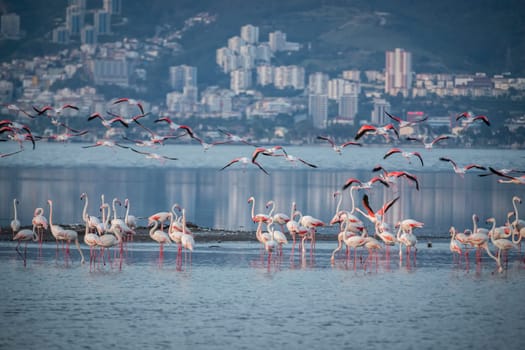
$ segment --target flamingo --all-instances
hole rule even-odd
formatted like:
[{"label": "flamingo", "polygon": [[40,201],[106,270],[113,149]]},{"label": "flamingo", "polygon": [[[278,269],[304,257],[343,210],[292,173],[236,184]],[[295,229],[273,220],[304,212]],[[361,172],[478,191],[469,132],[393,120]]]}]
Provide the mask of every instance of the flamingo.
[{"label": "flamingo", "polygon": [[[104,253],[105,249],[108,249],[108,259],[111,263],[111,255],[110,248],[119,245],[121,248],[119,254],[120,258],[122,258],[122,235],[123,231],[121,227],[119,221],[113,225],[111,232],[112,233],[108,232],[103,235],[99,237],[98,245],[100,246],[101,250],[101,254],[104,260]],[[105,260],[104,263],[105,265]]]},{"label": "flamingo", "polygon": [[94,216],[91,216],[87,214],[87,209],[89,201],[87,193],[83,192],[80,197],[82,201],[85,197],[85,202],[82,215],[82,218],[86,225],[87,231],[91,233],[91,230],[95,230],[99,233],[97,234],[102,234],[103,232],[102,231],[101,222],[98,217]]},{"label": "flamingo", "polygon": [[162,164],[165,164],[166,160],[177,160],[179,159],[175,157],[171,157],[151,152],[140,151],[135,149],[131,147],[129,147],[132,151],[137,153],[142,154],[146,156],[146,158],[159,160]]},{"label": "flamingo", "polygon": [[0,158],[5,158],[21,152],[23,151],[23,149],[19,149],[16,151],[5,153],[0,153]]},{"label": "flamingo", "polygon": [[375,255],[376,264],[376,268],[378,264],[378,251],[382,249],[382,246],[379,241],[372,237],[367,236],[365,237],[366,241],[364,245],[365,249],[367,249],[368,253],[368,255],[365,261],[365,270],[369,260],[373,258]]},{"label": "flamingo", "polygon": [[488,126],[490,126],[490,122],[487,116],[483,115],[479,115],[475,116],[468,112],[463,112],[456,116],[456,121],[458,121],[462,119],[465,119],[465,123],[468,125],[478,120],[480,120]]},{"label": "flamingo", "polygon": [[101,147],[102,146],[112,148],[116,146],[117,147],[123,148],[126,149],[130,148],[130,147],[122,145],[112,140],[106,139],[100,139],[102,140],[98,140],[93,144],[81,147],[85,148]]},{"label": "flamingo", "polygon": [[117,98],[113,103],[113,105],[123,103],[121,102],[126,102],[131,105],[136,105],[139,109],[142,114],[144,114],[144,109],[142,103],[134,99],[130,98]]},{"label": "flamingo", "polygon": [[422,228],[424,225],[424,223],[411,219],[404,219],[406,220],[399,221],[396,223],[395,228],[400,228],[403,232],[407,232],[411,234],[412,234],[414,228]]},{"label": "flamingo", "polygon": [[36,231],[37,233],[39,243],[42,244],[44,231],[48,229],[48,223],[46,217],[42,214],[44,214],[44,209],[40,207],[35,209],[33,219],[32,218],[33,231]]},{"label": "flamingo", "polygon": [[268,172],[257,162],[252,162],[251,158],[245,157],[238,157],[233,159],[218,171],[221,171],[234,164],[238,163],[242,165],[243,167],[243,171],[245,170],[247,165],[251,163],[255,164],[258,168],[266,174],[268,175]]},{"label": "flamingo", "polygon": [[18,143],[21,150],[23,150],[24,149],[23,142],[28,140],[32,142],[32,149],[35,149],[36,146],[35,141],[35,137],[29,132],[25,133],[21,133],[17,131],[17,130],[13,128],[8,126],[5,126],[0,128],[0,134],[1,134],[5,132],[9,132],[8,136],[8,139],[14,141]]},{"label": "flamingo", "polygon": [[266,203],[266,208],[269,208],[271,205],[271,208],[268,214],[268,216],[272,217],[273,222],[274,222],[280,225],[282,230],[284,231],[284,227],[289,220],[290,222],[290,218],[288,215],[279,212],[274,214],[275,204],[276,203],[272,200],[271,200]]},{"label": "flamingo", "polygon": [[[36,232],[33,230],[26,229],[22,229],[16,233],[13,238],[14,241],[18,241],[17,245],[15,249],[19,255],[23,258],[24,266],[25,267],[26,266],[27,248],[27,244],[29,240],[37,241],[38,239]],[[23,254],[19,251],[19,247],[22,241],[26,242],[25,243],[24,250],[24,254]]]},{"label": "flamingo", "polygon": [[267,224],[271,221],[271,217],[269,215],[262,213],[256,215],[255,212],[255,199],[252,195],[248,200],[248,203],[250,203],[252,207],[251,210],[251,217],[253,222],[256,223],[262,222]]},{"label": "flamingo", "polygon": [[492,223],[492,227],[489,232],[489,236],[493,245],[498,248],[497,259],[498,257],[497,263],[498,261],[498,267],[502,272],[501,259],[501,253],[503,250],[505,257],[505,264],[507,265],[508,262],[507,257],[507,252],[512,249],[517,249],[517,247],[514,243],[509,240],[504,238],[496,239],[494,234],[496,231],[496,222],[495,218],[491,217],[486,220],[487,223]]},{"label": "flamingo", "polygon": [[357,142],[352,141],[348,141],[343,143],[339,145],[335,143],[335,141],[331,138],[327,136],[317,136],[317,139],[326,141],[330,144],[332,148],[337,154],[342,155],[342,150],[349,145],[362,146],[362,144]]},{"label": "flamingo", "polygon": [[108,120],[98,112],[94,112],[96,113],[92,113],[88,118],[88,121],[91,121],[97,118],[101,120],[101,123],[105,128],[110,129],[112,128],[112,122]]},{"label": "flamingo", "polygon": [[292,202],[291,209],[290,220],[286,223],[286,227],[293,240],[292,247],[291,255],[291,259],[293,259],[296,242],[296,237],[297,235],[301,236],[306,234],[307,233],[307,229],[299,225],[299,224],[295,219],[296,216],[303,216],[300,212],[296,210],[296,202]]},{"label": "flamingo", "polygon": [[384,137],[387,143],[388,142],[390,141],[389,135],[388,131],[393,130],[398,139],[399,137],[399,133],[398,131],[393,124],[389,124],[379,127],[377,127],[372,125],[364,124],[358,131],[354,138],[355,142],[356,141],[364,135],[368,133],[371,134],[380,135]]},{"label": "flamingo", "polygon": [[399,153],[400,154],[407,159],[410,164],[410,159],[412,156],[416,157],[420,160],[422,167],[424,164],[423,159],[420,153],[418,152],[411,152],[403,151],[399,148],[391,148],[391,149],[387,151],[383,158],[384,160],[393,154]]},{"label": "flamingo", "polygon": [[89,247],[90,251],[90,269],[96,262],[96,256],[95,247],[97,247],[98,246],[100,242],[100,238],[98,234],[93,233],[89,232],[89,227],[86,223],[86,228],[84,236],[84,243]]},{"label": "flamingo", "polygon": [[[349,191],[351,199],[352,207],[350,211],[344,210],[340,210],[340,205],[341,207],[343,197],[339,191],[335,191],[332,196],[335,198],[340,195],[334,216],[332,218],[329,223],[329,225],[333,225],[339,222],[340,226],[340,230],[342,230],[342,224],[345,220],[349,220],[350,222],[362,225],[362,221],[352,213],[356,212],[355,211],[355,204],[353,194],[353,190],[360,188],[357,186],[351,186]],[[355,179],[357,183],[361,183],[359,180]]]},{"label": "flamingo", "polygon": [[379,176],[390,185],[395,185],[396,183],[395,179],[402,177],[404,177],[411,181],[415,184],[416,188],[416,190],[419,190],[419,182],[417,176],[412,174],[405,171],[392,171],[388,172],[381,165],[374,167],[372,171],[375,172],[383,169],[383,173]]},{"label": "flamingo", "polygon": [[424,139],[420,138],[412,137],[406,137],[406,140],[416,141],[422,144],[426,150],[432,150],[433,146],[439,142],[450,138],[449,136],[445,135],[440,135],[429,142],[425,142]]},{"label": "flamingo", "polygon": [[399,254],[400,262],[402,259],[402,247],[400,246],[404,245],[406,249],[406,253],[409,259],[410,255],[410,253],[412,246],[414,249],[414,260],[416,259],[417,247],[416,249],[417,240],[416,236],[412,233],[412,230],[405,231],[403,230],[401,225],[399,225],[399,228],[396,235],[396,239],[399,243]]},{"label": "flamingo", "polygon": [[69,245],[71,241],[75,241],[74,242],[81,257],[81,262],[83,265],[85,261],[84,256],[79,244],[78,235],[77,231],[71,230],[67,230],[58,225],[53,225],[52,218],[53,208],[53,204],[52,200],[48,200],[49,210],[49,224],[52,235],[54,236],[57,242],[57,254],[58,252],[58,239],[66,242],[67,246],[66,250],[66,254],[69,255]]},{"label": "flamingo", "polygon": [[305,215],[307,216],[301,216],[301,217],[299,221],[299,225],[304,227],[308,229],[308,234],[304,236],[302,242],[303,246],[302,248],[304,253],[304,242],[306,238],[310,238],[311,240],[311,253],[313,248],[315,248],[316,236],[316,231],[318,227],[325,226],[325,223],[321,220],[314,217],[310,215]]},{"label": "flamingo", "polygon": [[387,247],[395,245],[396,242],[396,238],[393,233],[392,234],[384,224],[383,226],[380,222],[376,222],[375,227],[375,233],[383,242]]},{"label": "flamingo", "polygon": [[14,237],[15,233],[19,231],[21,226],[20,220],[18,219],[17,210],[17,206],[19,202],[15,197],[13,200],[14,213],[14,217],[10,224],[12,231]]},{"label": "flamingo", "polygon": [[286,154],[277,155],[275,156],[280,156],[284,157],[285,160],[295,165],[298,163],[296,162],[300,162],[308,166],[313,168],[317,168],[317,165],[311,163],[303,159],[296,156],[285,153]]},{"label": "flamingo", "polygon": [[[130,202],[128,198],[126,198],[124,202],[124,205],[126,209],[125,217],[124,220],[127,226],[134,232],[137,227],[137,219],[134,215],[130,215],[129,213],[130,209]],[[133,239],[133,234],[129,238]]]},{"label": "flamingo", "polygon": [[78,112],[79,108],[77,106],[70,104],[64,104],[64,105],[56,107],[55,107],[48,105],[45,106],[40,109],[36,108],[38,107],[33,106],[33,108],[37,113],[39,115],[45,114],[46,112],[51,111],[53,112],[55,116],[59,116],[64,110],[69,109],[77,110]]},{"label": "flamingo", "polygon": [[355,209],[364,216],[375,225],[378,221],[383,221],[384,216],[388,210],[399,198],[399,196],[385,203],[382,208],[375,212],[372,209],[369,204],[368,194],[363,196],[363,204],[367,213],[366,213],[359,208]]},{"label": "flamingo", "polygon": [[[517,196],[513,196],[512,201],[514,210],[515,220],[511,223],[512,233],[513,231],[512,239],[513,243],[518,244],[519,244],[520,248],[520,253],[521,251],[521,241],[525,236],[525,220],[519,219],[519,215],[517,207],[517,203],[522,203],[521,198]],[[515,236],[517,236],[516,240]]]},{"label": "flamingo", "polygon": [[[332,266],[335,261],[335,254],[342,249],[342,246],[346,239],[352,236],[354,236],[363,231],[364,227],[362,225],[352,222],[348,219],[344,219],[340,226],[340,231],[338,235],[338,245],[332,253],[331,260]],[[348,245],[347,248],[348,250]]]},{"label": "flamingo", "polygon": [[116,122],[117,122],[121,123],[124,127],[128,128],[130,124],[135,123],[143,127],[141,123],[138,120],[147,116],[150,113],[143,113],[127,118],[123,116],[107,111],[108,114],[113,117],[112,119],[108,121],[111,125]]},{"label": "flamingo", "polygon": [[399,129],[412,126],[416,124],[424,121],[428,119],[428,116],[425,116],[424,118],[412,121],[407,121],[403,120],[400,118],[391,114],[386,111],[383,112],[390,118],[398,123],[398,125]]},{"label": "flamingo", "polygon": [[[113,217],[113,218],[110,223],[110,226],[109,231],[116,235],[118,234],[114,231],[118,231],[126,235],[133,235],[135,232],[129,227],[127,225],[124,219],[117,218],[116,203],[122,204],[121,203],[119,199],[115,197],[112,201]],[[122,244],[121,247],[121,252],[119,253],[122,253]],[[119,242],[122,243],[122,240]]]},{"label": "flamingo", "polygon": [[149,234],[150,238],[160,244],[159,253],[159,262],[161,263],[163,261],[164,253],[164,249],[163,251],[164,244],[170,244],[171,242],[169,235],[161,229],[157,229],[159,224],[159,220],[151,220],[149,225],[151,228],[149,232]]},{"label": "flamingo", "polygon": [[243,143],[251,146],[258,147],[252,143],[245,138],[235,135],[225,130],[219,128],[218,130],[222,133],[226,135],[228,139],[225,141],[220,142],[221,144],[228,143]]},{"label": "flamingo", "polygon": [[172,216],[173,215],[171,211],[167,212],[165,211],[163,212],[158,212],[149,216],[148,219],[148,224],[149,226],[156,221],[157,221],[161,224],[160,230],[162,231],[164,228],[164,222],[168,220],[171,220]]},{"label": "flamingo", "polygon": [[191,259],[192,253],[194,249],[195,243],[193,235],[187,230],[186,217],[186,213],[185,208],[182,208],[181,213],[182,230],[181,243],[182,248],[185,249],[185,264],[186,262],[186,252],[189,251],[190,257],[190,265],[191,263]]},{"label": "flamingo", "polygon": [[466,171],[475,168],[483,170],[486,170],[486,167],[476,164],[469,164],[463,167],[459,167],[452,159],[445,157],[440,157],[439,160],[444,161],[450,162],[452,164],[454,172],[462,177],[465,175]]},{"label": "flamingo", "polygon": [[521,184],[525,184],[525,175],[519,176],[520,177],[515,176],[511,176],[503,173],[489,166],[489,170],[493,173],[501,177],[506,178],[504,179],[498,179],[499,184],[500,183],[506,183]]},{"label": "flamingo", "polygon": [[[459,255],[458,256],[458,263],[462,262],[461,261],[461,257],[463,254],[463,243],[456,239],[457,232],[455,228],[452,225],[449,231],[451,237],[450,241],[449,248],[453,255],[453,256],[455,260],[455,254]],[[465,251],[465,260],[468,264],[467,255],[467,251]]]},{"label": "flamingo", "polygon": [[20,112],[24,114],[26,116],[32,119],[34,119],[35,116],[32,115],[25,110],[14,104],[8,104],[4,103],[3,106],[7,108],[8,111],[16,113],[16,116],[18,116]]}]

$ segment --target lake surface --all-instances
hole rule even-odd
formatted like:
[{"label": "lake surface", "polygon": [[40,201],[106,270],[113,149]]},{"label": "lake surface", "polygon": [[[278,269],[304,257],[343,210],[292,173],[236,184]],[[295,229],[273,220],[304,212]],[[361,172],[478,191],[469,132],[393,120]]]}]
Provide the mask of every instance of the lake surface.
[{"label": "lake surface", "polygon": [[[405,179],[399,179],[397,186],[388,188],[378,184],[368,191],[355,191],[355,205],[363,209],[362,196],[368,193],[373,210],[377,210],[387,201],[397,196],[401,197],[386,216],[387,221],[394,223],[401,219],[410,218],[426,223],[421,232],[427,235],[447,236],[451,225],[461,230],[472,227],[472,214],[478,214],[481,226],[486,226],[484,219],[494,216],[499,224],[504,224],[507,212],[512,210],[512,196],[517,195],[525,199],[525,186],[497,183],[497,176],[478,177],[483,171],[475,170],[462,177],[454,173],[450,164],[439,160],[439,156],[446,156],[456,161],[459,166],[475,163],[496,168],[510,168],[525,169],[525,152],[520,150],[476,149],[435,149],[431,151],[413,148],[422,154],[425,163],[422,167],[417,159],[410,163],[399,154],[382,159],[389,147],[346,148],[341,156],[321,145],[315,146],[287,147],[287,152],[319,166],[315,170],[300,163],[291,164],[278,157],[261,157],[260,162],[271,175],[266,175],[256,168],[249,166],[245,169],[236,164],[222,171],[218,171],[233,158],[250,155],[254,148],[247,146],[216,146],[205,152],[202,147],[191,145],[169,145],[153,150],[164,155],[176,156],[179,160],[162,163],[125,149],[103,147],[84,149],[81,144],[38,143],[36,151],[27,150],[14,156],[1,159],[0,176],[0,188],[3,199],[0,203],[0,225],[6,227],[13,217],[13,197],[20,200],[18,215],[23,224],[29,224],[35,207],[43,207],[48,213],[47,198],[54,201],[54,223],[80,223],[84,202],[80,200],[80,194],[85,191],[90,198],[88,212],[92,215],[99,215],[100,195],[104,193],[107,203],[113,198],[130,199],[130,214],[143,218],[159,211],[167,211],[175,202],[185,207],[188,220],[202,227],[232,230],[256,230],[251,218],[248,197],[255,196],[255,212],[267,212],[266,201],[275,200],[276,211],[291,215],[291,203],[296,201],[298,210],[327,222],[332,218],[338,203],[332,193],[340,189],[347,178],[354,177],[366,182],[376,174],[370,170],[379,163],[388,170],[405,170],[417,175],[420,185],[420,190]],[[350,191],[344,191],[342,208],[351,209]],[[333,232],[334,228],[323,228],[321,232]],[[124,216],[124,209],[120,207],[117,215]],[[139,223],[144,226],[148,223],[143,219]]]},{"label": "lake surface", "polygon": [[[302,212],[330,221],[337,204],[332,195],[350,176],[366,181],[372,176],[371,168],[380,163],[389,170],[407,170],[418,176],[421,190],[402,180],[396,188],[377,187],[356,193],[356,205],[362,208],[361,199],[366,192],[374,209],[395,196],[401,197],[388,213],[388,223],[409,217],[425,223],[425,228],[415,232],[421,237],[416,258],[399,260],[397,247],[392,247],[388,257],[385,250],[364,265],[368,252],[360,252],[355,264],[340,254],[332,266],[329,258],[337,242],[319,241],[314,251],[290,258],[290,244],[284,247],[283,257],[268,258],[257,242],[200,242],[196,231],[196,247],[191,260],[176,268],[176,246],[166,246],[164,261],[159,261],[159,245],[152,243],[132,243],[122,264],[80,264],[77,250],[71,249],[71,260],[64,259],[62,250],[56,258],[55,243],[45,243],[41,249],[29,242],[27,267],[15,250],[15,242],[0,241],[0,272],[4,281],[0,286],[0,349],[144,348],[151,349],[356,348],[387,349],[457,349],[489,347],[523,348],[525,304],[519,300],[525,287],[525,266],[517,250],[510,252],[508,268],[502,273],[495,272],[496,263],[485,254],[478,265],[472,251],[468,262],[454,263],[446,238],[451,224],[460,229],[472,227],[471,214],[477,213],[483,221],[493,215],[501,225],[512,208],[512,195],[525,197],[524,186],[500,184],[494,176],[478,177],[475,172],[462,178],[452,172],[450,164],[438,160],[445,155],[462,164],[476,163],[497,168],[525,168],[523,151],[515,150],[412,149],[421,151],[426,166],[393,156],[383,161],[386,146],[346,150],[341,157],[325,146],[287,147],[288,152],[320,166],[316,170],[287,163],[281,158],[261,158],[269,177],[254,167],[244,170],[237,165],[218,171],[233,158],[251,155],[253,148],[241,146],[216,146],[204,153],[200,146],[167,145],[154,151],[180,159],[163,163],[125,149],[83,148],[78,144],[38,143],[35,151],[28,150],[11,157],[0,159],[0,215],[3,235],[10,235],[9,223],[13,215],[12,198],[19,198],[18,217],[27,225],[36,206],[47,208],[46,199],[54,200],[54,223],[81,223],[81,192],[89,193],[91,213],[96,214],[102,193],[108,202],[114,197],[131,199],[131,213],[142,218],[178,203],[187,209],[188,220],[204,227],[254,231],[247,199],[255,195],[256,212],[266,211],[264,204],[272,198],[277,204],[277,210],[288,213],[293,200]],[[350,197],[346,192],[342,207],[351,208]],[[15,145],[4,143],[0,151],[7,152]],[[336,228],[326,227],[320,232],[335,232]],[[82,250],[88,259],[88,248],[82,243]],[[432,237],[432,248],[425,244]]]},{"label": "lake surface", "polygon": [[346,262],[342,254],[333,266],[328,262],[335,242],[318,242],[314,255],[296,256],[292,264],[288,246],[282,259],[273,259],[269,266],[259,244],[251,242],[197,243],[191,264],[187,263],[180,269],[175,268],[175,247],[166,247],[164,261],[159,265],[157,244],[133,243],[120,269],[116,263],[89,269],[89,263],[80,266],[77,251],[72,251],[72,261],[65,262],[61,254],[55,260],[55,244],[45,243],[40,254],[36,244],[30,245],[26,269],[14,251],[14,244],[0,241],[0,272],[4,281],[0,287],[3,298],[0,307],[0,349],[64,349],[112,347],[118,349],[141,348],[156,349],[309,348],[365,348],[378,349],[437,348],[458,349],[500,346],[503,340],[507,349],[522,349],[525,314],[525,304],[519,299],[525,285],[525,265],[519,261],[517,252],[511,253],[509,268],[502,274],[494,272],[495,264],[485,256],[478,266],[471,257],[470,266],[453,263],[447,241],[435,242],[431,249],[421,244],[416,260],[398,262],[397,247],[393,247],[389,261],[382,252],[377,265],[373,260],[366,270],[361,263]]}]

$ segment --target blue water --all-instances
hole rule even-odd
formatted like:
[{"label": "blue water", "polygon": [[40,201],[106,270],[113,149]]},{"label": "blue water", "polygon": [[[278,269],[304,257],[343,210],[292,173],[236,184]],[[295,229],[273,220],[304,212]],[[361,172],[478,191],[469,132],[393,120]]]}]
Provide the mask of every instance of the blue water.
[{"label": "blue water", "polygon": [[388,263],[382,254],[377,266],[373,262],[366,271],[361,264],[346,263],[342,254],[333,267],[328,261],[335,242],[319,242],[313,258],[307,253],[303,259],[297,254],[292,265],[287,248],[281,261],[275,259],[269,266],[257,243],[198,243],[191,262],[178,271],[175,267],[175,247],[166,247],[164,261],[159,266],[157,245],[146,243],[133,244],[122,267],[99,264],[95,269],[79,264],[77,252],[72,252],[72,260],[66,263],[61,256],[55,261],[55,244],[45,244],[39,258],[36,244],[30,247],[26,269],[14,251],[14,245],[4,242],[0,246],[0,272],[4,281],[0,287],[0,349],[64,349],[113,347],[117,349],[142,348],[155,349],[310,348],[369,348],[374,349],[441,348],[454,349],[500,347],[503,338],[507,349],[521,349],[525,307],[519,298],[525,285],[525,266],[518,261],[517,252],[512,253],[509,268],[502,274],[495,272],[493,262],[485,257],[478,267],[471,257],[470,266],[452,263],[447,242],[435,242],[431,249],[421,244],[416,260],[398,262],[396,246]]},{"label": "blue water", "polygon": [[[460,165],[475,163],[496,168],[510,168],[525,169],[525,158],[522,150],[474,149],[435,149],[430,151],[414,148],[422,153],[425,164],[411,163],[399,155],[382,160],[388,147],[368,147],[345,149],[341,157],[324,145],[287,147],[287,151],[319,166],[316,170],[300,164],[293,165],[277,157],[264,157],[259,161],[271,174],[266,175],[256,168],[248,167],[245,171],[239,164],[221,171],[217,170],[237,156],[249,156],[254,149],[249,146],[215,146],[206,152],[198,145],[167,145],[152,151],[180,158],[164,163],[124,149],[103,147],[84,149],[81,144],[39,143],[35,151],[28,150],[11,157],[0,159],[0,187],[3,199],[0,203],[0,226],[7,226],[13,216],[12,198],[19,198],[19,218],[23,224],[29,224],[35,207],[44,207],[47,213],[47,199],[53,199],[55,206],[54,221],[64,223],[81,223],[82,202],[79,195],[85,191],[90,198],[89,215],[99,215],[100,195],[104,193],[107,203],[113,198],[130,199],[130,213],[144,219],[155,212],[168,210],[176,202],[186,208],[188,220],[203,227],[232,230],[255,230],[247,201],[250,196],[255,196],[255,212],[266,212],[265,203],[272,199],[276,204],[276,212],[291,214],[291,204],[295,201],[300,212],[329,222],[338,206],[332,192],[339,190],[350,176],[367,182],[374,174],[370,170],[379,163],[389,170],[406,170],[416,175],[420,183],[420,190],[407,180],[400,180],[395,189],[376,185],[369,191],[360,191],[355,193],[355,205],[362,208],[362,197],[368,193],[373,208],[377,210],[387,201],[397,196],[401,197],[387,215],[387,221],[394,223],[401,219],[411,218],[425,223],[424,235],[446,236],[452,224],[461,230],[472,227],[472,213],[480,217],[480,226],[486,226],[484,219],[493,216],[503,225],[508,211],[512,210],[512,196],[517,195],[525,199],[525,186],[498,183],[496,176],[479,177],[480,171],[468,172],[463,178],[453,172],[450,164],[439,160],[440,155],[450,157]],[[349,209],[352,204],[347,190],[341,207]],[[117,208],[119,217],[124,215],[124,208]],[[333,228],[324,228],[321,232],[333,232]],[[145,226],[147,221],[143,219],[138,223]]]}]

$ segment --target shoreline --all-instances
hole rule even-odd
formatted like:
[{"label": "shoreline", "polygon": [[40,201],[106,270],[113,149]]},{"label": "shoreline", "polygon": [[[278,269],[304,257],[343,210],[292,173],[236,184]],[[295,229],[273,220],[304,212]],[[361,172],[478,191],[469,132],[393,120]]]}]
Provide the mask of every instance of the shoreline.
[{"label": "shoreline", "polygon": [[[232,231],[220,229],[216,229],[201,227],[191,224],[187,226],[194,234],[195,240],[199,242],[251,242],[249,241],[257,242],[256,231]],[[136,234],[132,237],[134,242],[154,242],[149,235],[149,227],[142,226],[135,230]],[[62,224],[61,227],[68,230],[75,230],[78,234],[79,242],[83,242],[85,226],[77,224]],[[420,244],[426,244],[434,240],[439,241],[449,239],[446,237],[437,235],[432,236],[428,235],[417,235]],[[12,241],[13,236],[11,228],[7,225],[0,228],[0,241]],[[317,241],[333,241],[337,242],[338,238],[338,234],[332,233],[319,233],[315,236]],[[55,241],[49,229],[44,232],[43,242],[51,242]],[[24,226],[19,229],[27,229],[31,230],[33,226]],[[287,238],[291,241],[290,235],[286,232]]]}]

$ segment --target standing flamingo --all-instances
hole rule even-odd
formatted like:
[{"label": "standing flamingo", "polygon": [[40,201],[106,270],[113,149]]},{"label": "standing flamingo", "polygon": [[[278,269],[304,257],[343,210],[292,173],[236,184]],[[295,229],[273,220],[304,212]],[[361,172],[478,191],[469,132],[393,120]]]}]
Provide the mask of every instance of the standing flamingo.
[{"label": "standing flamingo", "polygon": [[85,261],[84,256],[79,244],[78,235],[77,231],[71,230],[67,230],[58,225],[53,225],[52,218],[53,208],[53,204],[52,200],[48,200],[49,210],[49,224],[52,235],[54,236],[57,242],[57,254],[58,252],[58,240],[65,241],[67,245],[66,250],[66,255],[69,255],[69,246],[71,241],[75,241],[74,242],[81,257],[81,263],[83,264]]},{"label": "standing flamingo", "polygon": [[162,230],[157,229],[159,224],[159,220],[151,220],[150,226],[151,228],[149,232],[149,236],[155,241],[160,244],[159,255],[159,263],[162,263],[164,256],[164,244],[170,244],[171,242],[170,238],[168,234]]},{"label": "standing flamingo", "polygon": [[279,212],[274,214],[275,204],[276,203],[272,200],[271,200],[266,203],[266,208],[269,208],[271,205],[270,213],[269,211],[268,216],[272,217],[273,221],[281,226],[281,230],[284,231],[284,227],[289,220],[290,222],[290,218],[288,215]]},{"label": "standing flamingo", "polygon": [[[17,245],[15,249],[19,255],[23,258],[24,266],[25,268],[26,266],[27,248],[27,244],[29,240],[37,241],[38,239],[36,232],[33,230],[26,229],[22,229],[16,233],[13,238],[14,241],[18,241]],[[22,241],[25,241],[24,252],[23,256],[22,254],[19,250],[19,246]]]},{"label": "standing flamingo", "polygon": [[269,223],[271,219],[272,218],[268,215],[263,213],[255,214],[255,199],[252,195],[248,200],[248,203],[250,203],[252,207],[251,208],[251,217],[253,222],[256,223],[262,222],[265,223]]},{"label": "standing flamingo", "polygon": [[501,254],[503,251],[505,258],[505,264],[507,268],[508,261],[507,254],[510,249],[517,249],[517,246],[509,240],[504,238],[497,239],[493,236],[496,231],[496,222],[495,218],[491,217],[486,220],[487,223],[492,223],[492,227],[489,232],[489,236],[493,245],[498,248],[497,258],[498,266],[500,272],[502,271],[501,258]]},{"label": "standing flamingo", "polygon": [[195,243],[193,235],[189,232],[187,231],[186,218],[185,208],[182,208],[181,213],[182,228],[181,245],[182,247],[185,251],[185,265],[186,263],[187,257],[187,253],[189,250],[190,258],[190,263],[191,265],[191,261],[192,253],[194,249]]},{"label": "standing flamingo", "polygon": [[10,224],[10,228],[11,226],[13,237],[15,234],[15,233],[19,231],[21,226],[20,222],[18,218],[17,211],[18,200],[15,198],[14,200],[13,198],[14,216],[14,217]]},{"label": "standing flamingo", "polygon": [[[453,259],[455,260],[456,253],[458,257],[458,263],[462,262],[461,261],[461,257],[463,254],[463,244],[456,239],[457,232],[455,228],[455,227],[452,226],[449,231],[451,236],[450,241],[449,248],[453,255]],[[468,265],[467,253],[465,250],[465,260]]]},{"label": "standing flamingo", "polygon": [[40,207],[35,209],[33,219],[32,218],[33,231],[36,231],[37,233],[39,244],[42,245],[44,232],[48,227],[48,223],[46,217],[42,214],[44,214],[44,209]]}]

